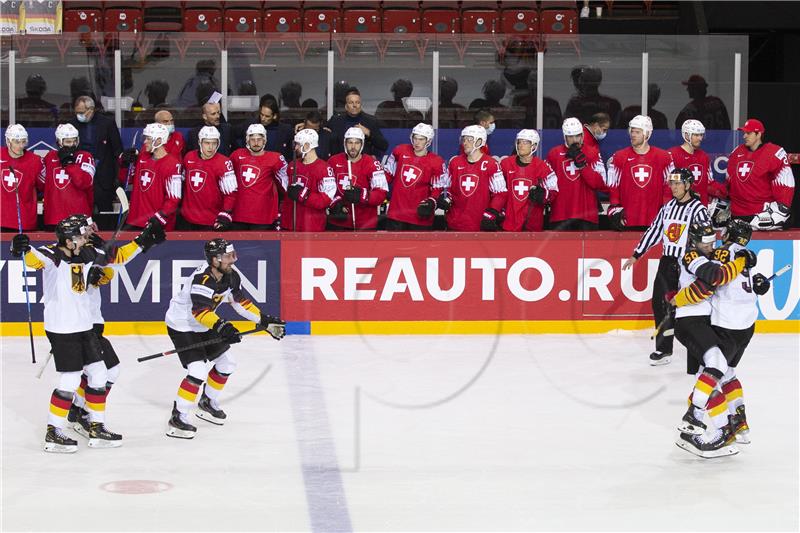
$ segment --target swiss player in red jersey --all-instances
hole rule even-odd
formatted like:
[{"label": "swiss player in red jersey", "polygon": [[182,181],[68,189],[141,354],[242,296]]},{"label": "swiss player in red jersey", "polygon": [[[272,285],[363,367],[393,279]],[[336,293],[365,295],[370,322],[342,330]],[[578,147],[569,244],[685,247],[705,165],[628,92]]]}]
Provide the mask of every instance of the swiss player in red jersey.
[{"label": "swiss player in red jersey", "polygon": [[786,151],[781,147],[763,140],[765,129],[762,122],[756,119],[748,119],[739,130],[743,132],[743,144],[738,146],[729,156],[726,179],[726,185],[729,192],[732,216],[749,222],[754,230],[768,230],[783,229],[788,221],[795,187],[794,177],[789,166]]},{"label": "swiss player in red jersey", "polygon": [[61,124],[56,128],[55,135],[59,149],[48,152],[44,157],[45,173],[40,178],[40,185],[44,192],[44,226],[53,228],[62,220],[74,214],[93,215],[93,182],[95,171],[95,163],[90,153],[79,150],[79,132],[72,124]]},{"label": "swiss player in red jersey", "polygon": [[725,188],[714,181],[708,154],[700,148],[705,134],[705,127],[699,120],[689,119],[682,124],[681,133],[684,142],[680,145],[672,147],[668,149],[676,168],[685,168],[690,170],[693,176],[692,191],[700,195],[700,200],[704,205],[708,205],[709,196],[719,196],[719,190]]},{"label": "swiss player in red jersey", "polygon": [[[2,179],[2,188],[0,188],[0,227],[4,230],[20,231],[19,222],[21,221],[23,231],[37,229],[37,190],[40,186],[40,178],[44,173],[44,165],[42,159],[33,152],[25,151],[28,143],[28,134],[24,127],[18,124],[8,125],[5,134],[6,146],[0,148],[0,179]],[[20,220],[18,220],[18,207]]]},{"label": "swiss player in red jersey", "polygon": [[547,155],[546,159],[557,175],[559,195],[552,203],[550,217],[550,229],[558,231],[579,231],[596,230],[598,226],[598,206],[596,192],[604,189],[606,172],[599,152],[585,145],[583,141],[593,133],[586,133],[586,127],[582,125],[578,119],[573,117],[565,120],[562,125],[562,132],[565,142],[552,148]]},{"label": "swiss player in red jersey", "polygon": [[267,132],[264,126],[259,123],[248,126],[245,136],[246,148],[236,149],[230,157],[237,179],[237,199],[233,214],[235,228],[241,230],[274,230],[280,228],[279,202],[288,187],[287,162],[279,152],[266,151]]},{"label": "swiss player in red jersey", "polygon": [[333,169],[337,184],[337,190],[329,210],[328,229],[373,230],[377,229],[377,208],[385,201],[388,191],[388,182],[384,171],[380,164],[373,156],[361,153],[366,139],[364,133],[360,128],[354,127],[346,129],[344,136],[344,152],[333,155],[328,161],[329,166]]},{"label": "swiss player in red jersey", "polygon": [[[319,139],[317,132],[311,129],[302,129],[294,136],[295,158],[290,169],[290,184],[287,191],[288,199],[284,199],[281,208],[281,227],[290,231],[315,232],[325,231],[326,226],[326,210],[333,200],[336,190],[336,182],[333,171],[327,163],[318,157],[315,150],[318,145]],[[299,155],[302,161],[296,161]]]},{"label": "swiss player in red jersey", "polygon": [[598,112],[591,116],[588,122],[582,126],[583,134],[583,138],[582,147],[593,151],[601,152],[599,142],[605,138],[610,127],[610,118],[608,114],[603,112]]},{"label": "swiss player in red jersey", "polygon": [[558,196],[558,188],[556,176],[548,163],[535,156],[540,139],[538,132],[532,129],[523,129],[517,133],[515,142],[516,156],[505,157],[500,163],[500,167],[505,177],[508,191],[505,218],[501,228],[506,231],[543,231],[545,208]]},{"label": "swiss player in red jersey", "polygon": [[387,175],[392,185],[391,196],[387,217],[386,229],[390,231],[424,231],[432,228],[437,202],[441,189],[434,188],[436,183],[441,183],[447,172],[446,164],[440,156],[429,151],[434,135],[433,127],[424,123],[418,123],[412,130],[410,136],[411,144],[398,145],[392,152],[385,165]]},{"label": "swiss player in red jersey", "polygon": [[498,163],[491,157],[481,152],[481,147],[485,145],[487,137],[486,131],[482,126],[472,125],[463,129],[461,133],[461,144],[466,155],[456,155],[449,163],[447,180],[442,184],[446,190],[442,199],[443,207],[447,213],[446,219],[449,231],[499,231],[502,220],[501,213],[506,204],[507,196],[506,182]]},{"label": "swiss player in red jersey", "polygon": [[188,152],[184,158],[184,188],[181,206],[181,215],[189,230],[214,230],[225,231],[231,229],[233,221],[232,214],[236,203],[238,187],[231,159],[217,152],[220,144],[220,132],[215,126],[204,126],[198,133],[198,149]]},{"label": "swiss player in red jersey", "polygon": [[666,178],[674,168],[670,154],[665,150],[649,145],[648,141],[653,131],[651,118],[638,114],[630,121],[628,129],[632,146],[616,151],[609,162],[607,176],[607,183],[610,193],[610,204],[608,210],[609,222],[612,228],[619,231],[635,229],[642,230],[648,227],[655,217],[664,202]]},{"label": "swiss player in red jersey", "polygon": [[143,129],[143,153],[147,157],[140,157],[132,174],[132,190],[128,220],[128,225],[133,228],[143,228],[150,222],[159,224],[166,230],[174,230],[176,222],[176,211],[180,201],[183,176],[180,158],[167,152],[165,144],[170,134],[164,125],[152,122]]}]

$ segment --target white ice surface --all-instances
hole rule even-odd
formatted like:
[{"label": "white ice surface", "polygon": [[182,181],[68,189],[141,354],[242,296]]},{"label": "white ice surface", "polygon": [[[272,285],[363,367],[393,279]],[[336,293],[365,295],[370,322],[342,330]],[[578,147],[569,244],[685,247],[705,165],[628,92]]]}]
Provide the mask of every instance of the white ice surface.
[{"label": "white ice surface", "polygon": [[[184,373],[174,355],[140,364],[134,358],[172,347],[166,336],[122,336],[110,338],[124,362],[121,377],[110,395],[107,410],[108,426],[126,437],[120,449],[90,450],[79,436],[80,451],[70,456],[42,452],[49,396],[58,379],[52,365],[37,381],[26,338],[2,338],[2,530],[122,531],[399,530],[679,530],[724,531],[798,529],[798,360],[800,341],[796,335],[756,335],[739,368],[753,441],[735,457],[703,461],[674,446],[677,425],[694,380],[685,374],[685,351],[680,347],[670,366],[650,367],[646,360],[652,344],[644,333],[612,335],[464,336],[291,336],[278,343],[262,336],[248,338],[234,348],[240,365],[226,387],[222,403],[229,416],[226,426],[217,427],[195,418],[199,435],[189,442],[163,435],[173,399]],[[169,490],[147,494],[114,493],[101,488],[108,482],[151,480],[169,484]],[[50,346],[45,338],[38,338],[37,355],[43,361]]]}]

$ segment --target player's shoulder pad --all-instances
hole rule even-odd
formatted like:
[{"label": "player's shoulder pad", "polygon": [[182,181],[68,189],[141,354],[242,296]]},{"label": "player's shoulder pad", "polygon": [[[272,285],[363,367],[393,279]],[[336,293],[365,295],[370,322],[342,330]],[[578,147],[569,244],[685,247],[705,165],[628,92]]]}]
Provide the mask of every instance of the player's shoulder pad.
[{"label": "player's shoulder pad", "polygon": [[216,287],[216,280],[211,272],[211,266],[204,267],[206,268],[199,267],[195,272],[192,279],[192,283],[198,285],[203,285],[212,288]]}]

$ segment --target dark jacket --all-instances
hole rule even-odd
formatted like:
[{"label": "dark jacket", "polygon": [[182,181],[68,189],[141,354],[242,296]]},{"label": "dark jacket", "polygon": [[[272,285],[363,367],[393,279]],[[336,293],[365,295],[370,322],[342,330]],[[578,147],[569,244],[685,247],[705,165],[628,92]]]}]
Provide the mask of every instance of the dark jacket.
[{"label": "dark jacket", "polygon": [[118,184],[118,163],[117,158],[121,153],[123,149],[120,133],[113,119],[96,111],[90,121],[86,123],[80,123],[76,117],[69,121],[79,131],[79,149],[90,152],[95,159],[96,169],[94,179],[94,202],[99,211],[110,211],[112,207],[112,201],[115,197],[115,190]]},{"label": "dark jacket", "polygon": [[[220,133],[220,145],[217,152],[228,157],[233,152],[232,142],[231,127],[229,123],[221,121],[217,129]],[[203,126],[204,125],[199,125],[189,130],[189,131],[186,137],[186,154],[190,151],[199,149],[198,135]]]},{"label": "dark jacket", "polygon": [[388,147],[388,142],[382,134],[377,118],[362,111],[360,114],[354,117],[345,113],[334,116],[328,123],[327,127],[332,131],[330,149],[330,154],[336,154],[344,151],[344,135],[347,129],[358,124],[362,125],[370,130],[370,136],[366,138],[363,153],[369,154],[380,160]]}]

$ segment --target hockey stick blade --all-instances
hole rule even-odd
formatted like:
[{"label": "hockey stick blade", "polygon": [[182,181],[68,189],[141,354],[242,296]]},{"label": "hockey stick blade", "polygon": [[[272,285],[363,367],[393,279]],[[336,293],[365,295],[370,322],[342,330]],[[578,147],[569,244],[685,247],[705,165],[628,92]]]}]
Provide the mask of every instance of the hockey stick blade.
[{"label": "hockey stick blade", "polygon": [[42,366],[39,369],[36,375],[36,379],[41,379],[42,376],[49,363],[52,358],[53,354],[52,351],[49,351],[48,356],[46,360]]},{"label": "hockey stick blade", "polygon": [[[189,350],[214,344],[218,343],[223,341],[222,337],[215,338],[166,351],[138,358],[137,359],[138,362],[142,362],[158,358],[169,355],[180,353]],[[251,330],[240,332],[240,336],[244,336],[266,330],[259,325],[255,328]]]},{"label": "hockey stick blade", "polygon": [[124,189],[122,187],[118,187],[115,192],[116,195],[120,203],[120,213],[127,213],[129,210],[129,201],[126,194]]}]

